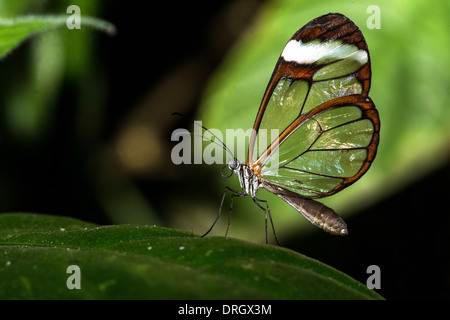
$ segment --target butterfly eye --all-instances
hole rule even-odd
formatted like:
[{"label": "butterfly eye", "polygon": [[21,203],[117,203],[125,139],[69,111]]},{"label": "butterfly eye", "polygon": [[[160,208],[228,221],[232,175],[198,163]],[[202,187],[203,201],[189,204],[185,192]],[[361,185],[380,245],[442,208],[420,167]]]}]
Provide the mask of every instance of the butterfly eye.
[{"label": "butterfly eye", "polygon": [[227,166],[229,169],[234,171],[235,170],[238,168],[238,160],[235,158],[228,160]]}]

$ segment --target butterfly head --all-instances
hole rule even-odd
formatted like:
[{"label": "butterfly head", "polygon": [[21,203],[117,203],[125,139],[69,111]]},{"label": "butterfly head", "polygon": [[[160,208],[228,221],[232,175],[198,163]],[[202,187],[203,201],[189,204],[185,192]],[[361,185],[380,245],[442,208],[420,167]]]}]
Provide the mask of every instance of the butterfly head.
[{"label": "butterfly head", "polygon": [[239,159],[238,161],[236,158],[233,158],[228,161],[227,166],[230,170],[235,171],[237,170],[240,165]]}]

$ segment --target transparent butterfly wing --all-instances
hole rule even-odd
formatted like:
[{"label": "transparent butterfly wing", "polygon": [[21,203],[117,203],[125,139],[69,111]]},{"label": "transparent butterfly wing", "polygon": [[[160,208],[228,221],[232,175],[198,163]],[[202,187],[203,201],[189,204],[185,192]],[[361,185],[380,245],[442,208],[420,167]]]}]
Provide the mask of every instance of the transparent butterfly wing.
[{"label": "transparent butterfly wing", "polygon": [[[318,198],[334,194],[354,182],[366,172],[375,156],[379,137],[379,117],[374,105],[368,96],[371,74],[369,53],[363,35],[352,21],[340,14],[329,14],[313,20],[293,35],[280,56],[262,101],[255,123],[250,143],[247,163],[264,179],[273,184],[287,189],[307,198]],[[280,133],[272,139],[258,139],[275,129]]]}]

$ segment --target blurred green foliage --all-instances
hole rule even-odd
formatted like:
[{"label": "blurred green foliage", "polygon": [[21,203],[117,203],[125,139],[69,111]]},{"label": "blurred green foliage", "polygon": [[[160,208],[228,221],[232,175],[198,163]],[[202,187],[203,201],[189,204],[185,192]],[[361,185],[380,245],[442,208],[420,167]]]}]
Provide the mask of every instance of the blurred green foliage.
[{"label": "blurred green foliage", "polygon": [[[54,121],[56,99],[65,76],[72,78],[79,79],[90,72],[92,55],[89,43],[93,41],[91,31],[70,32],[66,27],[66,22],[70,15],[65,13],[70,1],[53,2],[54,10],[59,15],[50,15],[40,16],[35,14],[39,7],[48,14],[47,1],[36,1],[31,3],[27,1],[1,1],[0,6],[1,17],[0,22],[0,52],[2,56],[27,38],[43,31],[48,31],[43,36],[33,39],[29,68],[17,71],[18,75],[2,85],[6,122],[9,129],[18,140],[25,141],[38,141],[43,138]],[[97,12],[98,1],[81,1],[76,4],[83,7],[83,27],[93,27],[114,34],[114,28],[111,24],[88,16]],[[90,88],[89,96],[96,92],[95,88]],[[33,14],[28,16],[26,13],[32,10]]]},{"label": "blurred green foliage", "polygon": [[[4,157],[0,163],[0,199],[4,210],[21,210],[26,208],[38,211],[49,211],[38,207],[60,207],[60,215],[65,211],[59,204],[61,195],[55,192],[53,201],[46,197],[49,190],[56,188],[77,199],[77,203],[68,200],[66,207],[75,215],[72,208],[78,205],[89,207],[98,202],[112,216],[119,214],[147,222],[154,222],[149,206],[133,185],[126,180],[118,182],[119,190],[103,186],[116,186],[108,182],[113,178],[97,169],[101,152],[100,143],[106,121],[107,81],[103,63],[99,63],[101,50],[100,31],[113,35],[116,28],[110,23],[97,18],[104,7],[104,2],[100,0],[80,0],[75,3],[81,10],[81,29],[68,30],[65,23],[73,13],[66,11],[73,1],[0,1],[0,53],[14,49],[1,60],[0,101],[1,109],[0,142],[8,157]],[[88,209],[87,214],[95,220],[96,209]],[[91,170],[97,170],[98,175],[89,175]],[[133,210],[134,214],[122,213]]]},{"label": "blurred green foliage", "polygon": [[[361,180],[336,196],[322,200],[340,214],[345,216],[371,204],[420,177],[441,164],[448,157],[450,137],[450,93],[448,89],[450,84],[450,42],[448,37],[450,26],[447,16],[450,9],[450,3],[445,0],[431,2],[423,0],[409,2],[399,1],[322,1],[318,2],[304,1],[269,1],[256,23],[233,48],[211,81],[198,116],[208,128],[216,128],[220,130],[252,127],[263,94],[276,62],[284,46],[293,33],[313,18],[331,12],[339,12],[351,18],[362,31],[369,47],[373,73],[370,95],[380,113],[381,123],[380,143],[377,156],[371,168]],[[303,232],[302,225],[309,223],[280,199],[261,190],[257,197],[268,200],[279,234],[291,234]],[[234,201],[232,230],[237,237],[252,238],[259,232],[261,236],[261,224],[253,223],[244,217],[256,218],[258,213],[263,221],[260,209],[247,203]],[[378,5],[381,19],[380,29],[368,29],[366,22],[372,14],[365,12],[370,5]],[[236,178],[223,181],[223,186],[230,185],[236,189],[240,189]]]}]

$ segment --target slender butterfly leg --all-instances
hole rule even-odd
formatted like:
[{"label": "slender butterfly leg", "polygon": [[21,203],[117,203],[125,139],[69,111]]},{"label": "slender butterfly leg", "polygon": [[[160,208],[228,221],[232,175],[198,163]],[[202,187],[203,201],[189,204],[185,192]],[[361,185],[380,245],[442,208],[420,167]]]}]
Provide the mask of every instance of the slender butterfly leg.
[{"label": "slender butterfly leg", "polygon": [[[278,246],[281,246],[277,238],[270,210],[268,203],[266,200],[259,199],[255,197],[253,198],[252,198],[255,204],[264,211],[265,211],[265,226],[266,240],[266,244],[268,244],[268,235],[267,216],[269,216],[270,221],[272,228],[273,234],[276,242]],[[266,208],[265,208],[258,202],[262,202],[265,204]]]},{"label": "slender butterfly leg", "polygon": [[225,190],[225,191],[222,198],[220,205],[218,214],[215,220],[211,226],[207,231],[208,232],[204,233],[201,237],[206,237],[204,236],[208,235],[213,228],[217,222],[219,220],[222,209],[223,203],[227,193],[227,190]]},{"label": "slender butterfly leg", "polygon": [[232,189],[228,187],[226,187],[223,195],[221,201],[217,217],[211,226],[206,233],[200,237],[204,237],[209,234],[219,219],[221,214],[223,205],[226,195],[228,191],[231,192],[230,209],[229,213],[228,224],[225,236],[229,233],[228,232],[230,224],[230,220],[233,202],[233,197],[236,196],[241,197],[247,195],[243,192],[240,192]]},{"label": "slender butterfly leg", "polygon": [[248,195],[244,192],[236,191],[228,187],[225,189],[231,192],[230,205],[228,219],[228,223],[225,235],[225,238],[227,235],[230,227],[231,221],[231,216],[233,204],[233,198],[236,197],[242,197]]}]

